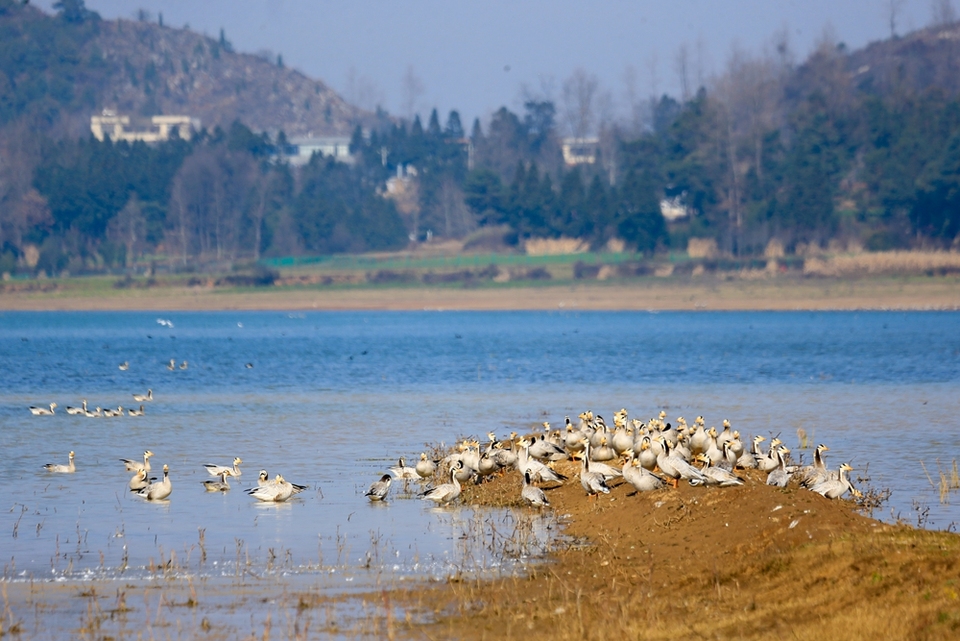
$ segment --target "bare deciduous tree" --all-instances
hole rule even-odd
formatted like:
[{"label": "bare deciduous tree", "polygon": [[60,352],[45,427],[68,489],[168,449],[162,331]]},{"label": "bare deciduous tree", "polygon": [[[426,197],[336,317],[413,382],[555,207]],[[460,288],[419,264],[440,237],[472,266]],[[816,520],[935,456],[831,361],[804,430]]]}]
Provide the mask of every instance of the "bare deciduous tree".
[{"label": "bare deciduous tree", "polygon": [[563,83],[562,90],[562,98],[564,115],[570,134],[577,138],[583,138],[594,132],[597,106],[597,95],[599,84],[597,77],[578,67]]},{"label": "bare deciduous tree", "polygon": [[674,69],[677,75],[681,91],[681,98],[685,103],[690,97],[689,79],[690,69],[690,57],[688,48],[686,43],[682,43],[675,54],[674,63]]},{"label": "bare deciduous tree", "polygon": [[425,91],[425,86],[423,80],[416,74],[413,66],[409,64],[402,80],[402,108],[404,116],[412,119],[418,111],[419,102]]},{"label": "bare deciduous tree", "polygon": [[383,105],[385,101],[384,93],[372,79],[358,72],[352,65],[348,70],[344,95],[347,101],[353,105],[369,111],[375,111],[377,107]]},{"label": "bare deciduous tree", "polygon": [[145,234],[146,223],[139,200],[136,194],[132,194],[125,205],[111,221],[108,227],[108,236],[123,244],[126,250],[125,261],[127,268],[132,265],[140,251]]},{"label": "bare deciduous tree", "polygon": [[946,26],[954,23],[957,19],[956,13],[951,0],[931,0],[932,25],[937,26]]}]

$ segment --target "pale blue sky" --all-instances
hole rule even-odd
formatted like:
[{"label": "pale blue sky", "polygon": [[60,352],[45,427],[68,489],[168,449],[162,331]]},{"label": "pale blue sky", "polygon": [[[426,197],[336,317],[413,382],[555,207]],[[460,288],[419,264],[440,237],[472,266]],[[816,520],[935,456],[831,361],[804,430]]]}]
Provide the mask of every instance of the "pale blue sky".
[{"label": "pale blue sky", "polygon": [[[138,8],[163,15],[165,24],[218,36],[221,26],[237,51],[250,52],[267,49],[283,55],[285,63],[327,83],[341,94],[367,108],[380,101],[392,113],[405,116],[405,76],[411,68],[424,89],[415,102],[417,111],[425,114],[436,105],[444,116],[452,107],[461,110],[465,124],[504,105],[519,111],[524,88],[558,98],[563,80],[579,67],[597,76],[615,111],[624,110],[625,69],[633,67],[638,93],[680,93],[675,61],[680,47],[686,45],[694,74],[710,75],[721,71],[734,45],[754,55],[770,45],[774,33],[786,29],[797,60],[803,59],[827,29],[852,49],[889,36],[890,0],[675,0],[669,1],[563,0],[86,0],[86,5],[106,18],[133,17]],[[898,34],[928,25],[934,0],[892,0],[898,7]],[[48,8],[55,0],[34,0],[34,4]]]}]

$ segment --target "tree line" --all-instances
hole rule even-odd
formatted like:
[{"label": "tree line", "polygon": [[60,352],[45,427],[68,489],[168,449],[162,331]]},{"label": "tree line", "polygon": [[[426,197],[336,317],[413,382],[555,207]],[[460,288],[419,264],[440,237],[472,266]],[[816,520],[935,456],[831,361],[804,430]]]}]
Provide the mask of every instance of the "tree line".
[{"label": "tree line", "polygon": [[[519,114],[505,107],[465,128],[457,111],[403,120],[379,111],[375,128],[356,128],[351,139],[352,164],[317,156],[300,168],[287,163],[288,142],[282,132],[273,138],[239,123],[156,145],[103,141],[46,128],[47,135],[36,135],[39,122],[57,123],[56,110],[78,109],[86,98],[67,91],[69,78],[95,73],[96,64],[68,56],[97,24],[78,1],[63,3],[55,26],[36,21],[17,28],[50,29],[51,50],[21,51],[0,37],[0,85],[9,88],[0,103],[0,272],[72,273],[127,267],[150,259],[186,268],[199,264],[257,260],[261,257],[393,250],[431,238],[496,240],[490,247],[507,250],[533,238],[574,238],[594,248],[619,247],[648,254],[685,250],[690,239],[712,239],[720,251],[737,256],[761,256],[772,240],[797,253],[811,247],[886,249],[914,247],[942,248],[960,245],[960,84],[935,71],[953,64],[955,44],[944,38],[922,53],[927,71],[888,70],[883,58],[868,60],[884,74],[850,72],[870,51],[850,54],[841,43],[825,42],[801,65],[794,64],[783,46],[773,56],[732,55],[724,72],[681,100],[665,95],[636,103],[632,121],[597,117],[596,79],[580,70],[566,82],[560,102],[548,96],[527,97]],[[568,167],[562,155],[563,137],[595,135],[591,162]],[[661,214],[664,200],[683,213],[669,221]],[[59,67],[41,63],[58,52]]]}]

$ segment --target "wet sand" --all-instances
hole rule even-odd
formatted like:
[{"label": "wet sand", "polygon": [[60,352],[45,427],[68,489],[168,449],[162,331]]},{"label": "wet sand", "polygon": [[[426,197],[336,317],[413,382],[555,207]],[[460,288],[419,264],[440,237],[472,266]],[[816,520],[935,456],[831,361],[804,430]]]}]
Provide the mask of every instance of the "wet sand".
[{"label": "wet sand", "polygon": [[780,278],[763,280],[685,279],[647,279],[626,283],[593,282],[561,285],[465,287],[411,287],[371,288],[277,287],[237,290],[202,287],[156,287],[148,289],[85,291],[69,286],[49,287],[50,291],[6,291],[0,294],[0,310],[425,310],[751,310],[960,309],[960,277],[905,277],[901,278],[827,279]]}]

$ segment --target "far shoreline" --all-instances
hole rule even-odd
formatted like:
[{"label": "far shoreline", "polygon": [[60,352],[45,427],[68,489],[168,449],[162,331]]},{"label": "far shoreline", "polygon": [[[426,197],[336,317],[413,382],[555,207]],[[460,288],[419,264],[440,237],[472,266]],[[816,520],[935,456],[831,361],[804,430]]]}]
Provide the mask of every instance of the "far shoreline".
[{"label": "far shoreline", "polygon": [[204,287],[159,287],[131,290],[83,290],[68,281],[47,291],[0,291],[0,311],[425,311],[811,311],[960,310],[960,278],[948,277],[881,277],[854,279],[833,279],[825,278],[742,280],[647,279],[622,282],[558,283],[468,288],[460,287],[282,287],[231,289]]}]

